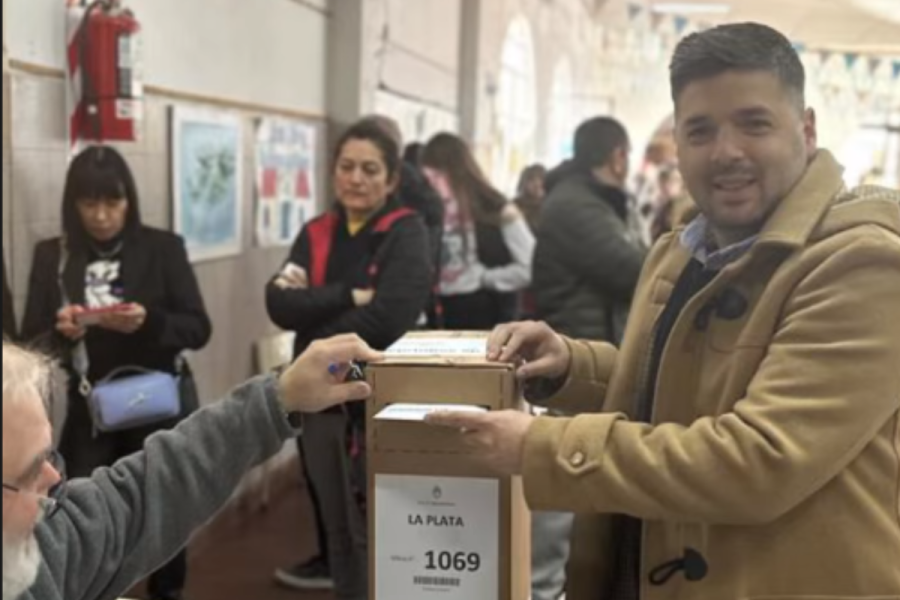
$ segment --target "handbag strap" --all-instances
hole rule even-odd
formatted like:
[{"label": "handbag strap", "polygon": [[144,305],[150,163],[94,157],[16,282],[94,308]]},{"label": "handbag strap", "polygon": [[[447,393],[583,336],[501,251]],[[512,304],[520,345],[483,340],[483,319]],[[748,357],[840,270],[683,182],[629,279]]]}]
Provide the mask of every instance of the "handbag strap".
[{"label": "handbag strap", "polygon": [[111,382],[123,375],[127,374],[144,375],[150,375],[158,372],[153,370],[141,367],[133,366],[125,366],[115,369],[98,382],[98,385],[106,384]]},{"label": "handbag strap", "polygon": [[[93,387],[88,379],[90,364],[85,341],[83,337],[73,346],[71,354],[73,368],[79,379],[79,391],[86,399],[92,393]],[[61,296],[63,309],[72,305],[68,294],[64,280],[70,257],[68,245],[64,235],[60,239],[60,258],[58,268],[57,281]]]}]

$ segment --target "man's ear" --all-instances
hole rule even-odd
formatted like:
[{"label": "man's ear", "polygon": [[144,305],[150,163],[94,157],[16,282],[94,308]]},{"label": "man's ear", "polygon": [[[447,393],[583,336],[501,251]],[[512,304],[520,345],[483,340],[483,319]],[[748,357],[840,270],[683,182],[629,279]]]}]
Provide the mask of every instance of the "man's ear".
[{"label": "man's ear", "polygon": [[815,153],[818,148],[817,117],[815,110],[812,108],[808,108],[804,111],[803,122],[804,137],[807,153],[811,156]]}]

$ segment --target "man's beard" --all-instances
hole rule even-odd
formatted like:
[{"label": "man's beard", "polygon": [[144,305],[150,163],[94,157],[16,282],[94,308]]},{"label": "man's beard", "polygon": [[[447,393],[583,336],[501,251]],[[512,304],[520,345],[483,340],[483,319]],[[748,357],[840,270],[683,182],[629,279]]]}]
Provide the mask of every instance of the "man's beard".
[{"label": "man's beard", "polygon": [[41,556],[37,541],[33,534],[22,540],[12,541],[4,532],[3,539],[3,600],[16,600],[32,587],[36,580],[41,562]]}]

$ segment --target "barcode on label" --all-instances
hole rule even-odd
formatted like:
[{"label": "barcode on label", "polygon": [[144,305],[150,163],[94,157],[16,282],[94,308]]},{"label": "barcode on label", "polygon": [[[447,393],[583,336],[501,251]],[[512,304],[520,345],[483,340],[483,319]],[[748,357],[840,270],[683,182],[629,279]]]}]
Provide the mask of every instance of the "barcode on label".
[{"label": "barcode on label", "polygon": [[461,580],[457,578],[435,577],[423,576],[414,577],[414,585],[418,586],[443,587],[455,587],[457,588],[461,586]]}]

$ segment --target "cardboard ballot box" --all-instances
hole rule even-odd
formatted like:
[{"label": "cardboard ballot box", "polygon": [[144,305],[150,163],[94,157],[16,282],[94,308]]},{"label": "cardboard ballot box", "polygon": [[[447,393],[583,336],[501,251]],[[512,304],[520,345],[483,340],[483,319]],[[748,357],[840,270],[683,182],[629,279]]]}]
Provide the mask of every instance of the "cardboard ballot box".
[{"label": "cardboard ballot box", "polygon": [[441,333],[411,333],[388,351],[387,361],[369,366],[366,373],[375,393],[367,408],[367,434],[369,478],[370,566],[370,600],[527,600],[530,595],[530,518],[519,478],[497,478],[480,466],[464,442],[464,433],[423,424],[424,414],[437,409],[478,411],[520,409],[522,404],[512,366],[487,362],[484,334]]}]

